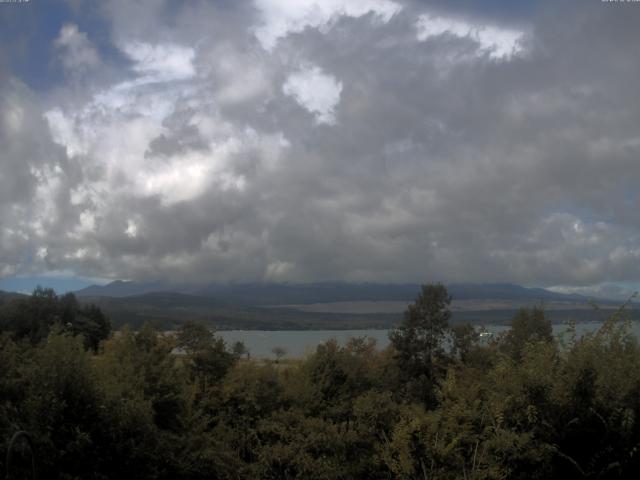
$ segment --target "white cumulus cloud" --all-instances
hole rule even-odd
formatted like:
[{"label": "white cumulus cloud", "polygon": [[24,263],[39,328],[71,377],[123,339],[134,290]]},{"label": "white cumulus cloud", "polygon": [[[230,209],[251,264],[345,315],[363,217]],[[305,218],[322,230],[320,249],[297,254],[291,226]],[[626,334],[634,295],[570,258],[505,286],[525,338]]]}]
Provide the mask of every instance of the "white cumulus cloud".
[{"label": "white cumulus cloud", "polygon": [[278,40],[292,33],[301,32],[307,27],[324,29],[328,27],[341,16],[356,17],[361,17],[370,13],[374,14],[376,18],[385,23],[401,10],[401,6],[397,3],[387,0],[361,0],[355,1],[329,0],[256,0],[255,4],[262,15],[262,23],[254,29],[255,34],[265,49],[270,50],[274,48]]},{"label": "white cumulus cloud", "polygon": [[336,122],[335,113],[335,108],[339,103],[342,90],[342,83],[330,75],[326,74],[317,66],[308,66],[290,75],[283,86],[283,92],[287,95],[293,97],[297,103],[315,115],[317,123],[333,124]]},{"label": "white cumulus cloud", "polygon": [[124,42],[121,47],[122,51],[134,62],[133,68],[135,71],[144,75],[151,81],[166,81],[192,78],[195,74],[195,69],[193,63],[195,53],[192,48],[173,44],[154,44],[137,41],[131,42]]},{"label": "white cumulus cloud", "polygon": [[481,54],[488,54],[491,59],[508,59],[524,51],[521,43],[524,32],[514,29],[504,28],[493,25],[472,22],[451,17],[422,14],[416,22],[418,40],[423,41],[444,35],[449,35],[460,38],[470,39],[476,43]]}]

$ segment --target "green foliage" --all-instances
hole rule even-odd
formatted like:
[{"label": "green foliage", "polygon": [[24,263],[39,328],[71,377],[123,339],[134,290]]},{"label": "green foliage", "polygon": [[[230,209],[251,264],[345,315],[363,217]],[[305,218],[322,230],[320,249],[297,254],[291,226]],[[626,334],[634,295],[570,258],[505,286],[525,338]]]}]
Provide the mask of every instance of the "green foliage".
[{"label": "green foliage", "polygon": [[185,353],[185,364],[193,377],[199,384],[203,392],[221,380],[232,367],[239,357],[227,351],[226,345],[223,339],[215,336],[213,332],[203,325],[189,321],[184,323],[178,331],[176,347],[183,349]]},{"label": "green foliage", "polygon": [[[88,331],[77,318],[90,318],[99,326],[101,315],[85,311],[73,298],[42,291],[27,302],[2,311],[6,330],[0,337],[0,463],[12,433],[26,429],[34,440],[39,478],[100,480],[111,478],[169,479],[495,479],[636,478],[640,467],[640,348],[621,310],[608,319],[599,331],[558,344],[541,309],[523,310],[514,319],[512,330],[487,345],[480,344],[475,329],[469,326],[447,327],[449,298],[442,286],[426,286],[415,304],[410,307],[389,348],[380,352],[372,339],[356,338],[341,346],[335,339],[319,345],[313,355],[276,363],[270,359],[240,359],[245,349],[235,345],[231,352],[211,330],[186,322],[176,336],[163,334],[147,324],[136,332],[126,327],[99,344],[87,343]],[[450,342],[448,352],[443,341],[448,333]]]},{"label": "green foliage", "polygon": [[472,324],[462,324],[451,327],[451,353],[454,357],[458,357],[462,362],[466,362],[477,346],[480,336]]},{"label": "green foliage", "polygon": [[31,433],[40,463],[40,470],[46,473],[43,478],[54,478],[56,472],[61,471],[73,478],[81,478],[83,473],[91,470],[93,462],[92,439],[100,425],[100,415],[98,403],[98,394],[92,372],[91,358],[84,348],[83,339],[54,331],[45,342],[41,343],[21,365],[25,379],[26,392],[20,406],[20,421],[21,429]]},{"label": "green foliage", "polygon": [[176,345],[180,348],[184,349],[187,354],[191,354],[209,347],[215,338],[213,332],[207,327],[201,324],[191,321],[185,321],[180,327],[177,334]]},{"label": "green foliage", "polygon": [[390,334],[390,339],[396,353],[396,357],[409,397],[422,401],[429,406],[434,406],[435,396],[435,383],[438,377],[440,364],[439,360],[444,357],[443,343],[448,329],[448,322],[451,316],[449,308],[451,298],[442,284],[430,284],[422,286],[422,290],[415,302],[407,307],[401,325]]},{"label": "green foliage", "polygon": [[442,354],[442,342],[445,336],[451,314],[449,310],[451,298],[442,284],[424,285],[420,294],[414,303],[409,305],[404,315],[404,319],[400,326],[391,334],[390,338],[397,352],[400,362],[407,368],[417,371],[429,370],[434,355]]},{"label": "green foliage", "polygon": [[243,358],[241,357],[245,356],[250,359],[250,351],[242,341],[237,341],[233,344],[232,348],[232,352],[234,356],[238,359]]},{"label": "green foliage", "polygon": [[276,359],[276,363],[287,354],[287,352],[285,348],[280,346],[277,346],[272,349],[272,353],[275,355]]},{"label": "green foliage", "polygon": [[544,311],[541,307],[535,307],[531,309],[521,309],[515,316],[512,321],[510,330],[506,332],[501,343],[503,351],[516,359],[520,357],[523,349],[528,343],[535,342],[551,342],[553,339],[551,322],[546,317]]},{"label": "green foliage", "polygon": [[302,367],[310,384],[311,399],[307,406],[310,410],[325,417],[329,417],[337,421],[345,421],[350,419],[354,398],[358,395],[371,389],[375,383],[374,370],[376,363],[374,347],[375,343],[361,339],[354,339],[344,347],[340,347],[336,340],[330,340],[318,346],[315,354],[308,358]]},{"label": "green foliage", "polygon": [[96,305],[80,305],[75,297],[71,292],[60,297],[51,289],[37,287],[31,296],[23,298],[16,298],[0,306],[0,332],[8,332],[14,340],[29,340],[33,346],[44,340],[56,325],[73,335],[80,335],[84,337],[84,343],[86,348],[97,350],[100,342],[108,337],[111,331],[110,321]]},{"label": "green foliage", "polygon": [[78,309],[74,318],[63,324],[68,326],[69,331],[74,335],[83,335],[85,347],[97,352],[100,342],[108,338],[111,331],[110,321],[98,307],[94,305],[90,305]]}]

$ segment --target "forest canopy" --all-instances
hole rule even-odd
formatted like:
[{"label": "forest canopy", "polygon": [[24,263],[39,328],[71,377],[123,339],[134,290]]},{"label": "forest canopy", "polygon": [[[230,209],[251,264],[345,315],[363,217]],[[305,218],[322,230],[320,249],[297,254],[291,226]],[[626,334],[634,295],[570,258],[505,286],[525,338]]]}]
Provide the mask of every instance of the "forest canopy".
[{"label": "forest canopy", "polygon": [[[7,302],[0,309],[0,471],[18,479],[33,455],[39,478],[80,479],[136,478],[235,479],[416,479],[635,478],[640,467],[640,348],[622,309],[608,318],[597,332],[578,337],[573,329],[556,338],[542,308],[524,309],[515,316],[510,331],[484,342],[472,326],[448,326],[450,297],[443,285],[426,285],[392,334],[390,347],[380,350],[370,338],[354,338],[343,346],[332,340],[319,345],[313,354],[296,360],[280,354],[278,361],[249,358],[242,345],[229,345],[207,328],[187,321],[176,335],[165,335],[148,324],[136,331],[126,327],[111,333],[108,320],[97,307],[80,307],[72,295],[59,296],[39,288],[31,297]],[[34,453],[22,448],[7,466],[5,456],[11,438],[18,430],[28,433]]]}]

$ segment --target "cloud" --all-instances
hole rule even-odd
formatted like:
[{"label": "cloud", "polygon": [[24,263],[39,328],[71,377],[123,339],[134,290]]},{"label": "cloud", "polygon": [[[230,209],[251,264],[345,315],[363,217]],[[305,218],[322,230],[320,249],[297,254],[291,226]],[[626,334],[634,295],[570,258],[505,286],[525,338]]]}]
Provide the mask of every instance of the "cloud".
[{"label": "cloud", "polygon": [[459,38],[468,39],[475,43],[480,54],[488,54],[491,59],[508,59],[523,52],[522,40],[524,32],[514,29],[500,27],[482,23],[475,23],[451,17],[445,17],[428,14],[421,14],[416,22],[417,38],[421,41],[426,41],[430,39],[448,35]]},{"label": "cloud", "polygon": [[321,69],[315,66],[308,66],[299,71],[292,73],[287,79],[283,86],[283,94],[293,97],[299,104],[310,112],[314,114],[318,123],[334,124],[336,120],[335,117],[335,108],[339,102],[342,89],[342,83],[338,81],[332,76],[324,74]]},{"label": "cloud", "polygon": [[596,305],[598,304],[598,299],[610,299],[622,302],[629,300],[632,296],[636,295],[639,289],[637,284],[631,284],[603,283],[594,285],[578,287],[572,286],[551,286],[549,289],[560,293],[579,294],[594,300]]},{"label": "cloud", "polygon": [[[634,82],[640,67],[625,46],[638,41],[638,9],[619,10],[577,3],[565,7],[543,4],[531,15],[495,15],[477,11],[468,3],[449,8],[445,2],[241,2],[172,3],[168,2],[106,2],[98,11],[107,30],[91,75],[51,80],[49,87],[37,92],[20,80],[16,64],[0,81],[0,276],[65,271],[86,277],[207,282],[253,280],[302,281],[506,281],[569,288],[640,281],[640,221],[637,216],[640,103]],[[54,54],[68,55],[73,42],[99,38],[97,32],[71,29]],[[78,25],[94,25],[78,17]]]},{"label": "cloud", "polygon": [[387,0],[363,0],[356,2],[345,2],[338,0],[257,0],[255,3],[262,16],[262,21],[254,30],[256,36],[266,50],[270,50],[274,48],[278,40],[292,33],[302,32],[306,28],[328,29],[340,16],[357,17],[372,14],[381,22],[387,22],[402,9],[398,3]]},{"label": "cloud", "polygon": [[79,31],[78,26],[74,24],[68,23],[63,26],[54,42],[54,46],[61,52],[61,61],[64,68],[68,73],[75,74],[81,74],[99,66],[101,62],[99,55],[96,49],[89,39],[86,33]]},{"label": "cloud", "polygon": [[134,62],[133,69],[134,71],[144,75],[142,81],[166,81],[186,79],[193,77],[195,73],[193,62],[195,53],[192,48],[169,44],[153,44],[136,41],[131,42],[124,42],[120,49]]}]

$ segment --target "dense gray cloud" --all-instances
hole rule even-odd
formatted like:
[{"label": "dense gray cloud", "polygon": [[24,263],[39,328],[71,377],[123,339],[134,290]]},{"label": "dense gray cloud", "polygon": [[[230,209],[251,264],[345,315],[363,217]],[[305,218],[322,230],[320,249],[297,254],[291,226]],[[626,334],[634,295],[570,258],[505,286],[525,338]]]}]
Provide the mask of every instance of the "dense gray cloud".
[{"label": "dense gray cloud", "polygon": [[99,50],[91,32],[67,21],[54,41],[52,61],[69,80],[36,95],[10,70],[0,85],[2,108],[0,167],[0,275],[61,271],[92,277],[142,279],[168,278],[177,282],[264,280],[283,281],[509,281],[540,285],[587,286],[607,282],[639,282],[640,253],[638,204],[640,99],[635,83],[640,67],[631,47],[639,42],[640,5],[591,2],[475,11],[473,4],[370,0],[361,2],[272,0],[236,2],[195,2],[184,8],[173,2],[127,2],[109,1],[92,13],[107,23],[115,60]]}]

